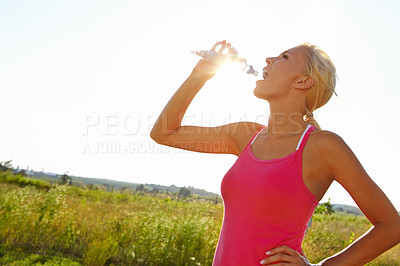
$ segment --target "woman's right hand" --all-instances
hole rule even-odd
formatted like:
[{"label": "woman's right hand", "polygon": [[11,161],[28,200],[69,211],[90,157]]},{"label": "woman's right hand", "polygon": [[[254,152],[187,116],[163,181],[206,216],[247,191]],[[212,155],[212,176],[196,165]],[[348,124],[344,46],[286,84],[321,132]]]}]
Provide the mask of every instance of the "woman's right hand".
[{"label": "woman's right hand", "polygon": [[221,64],[217,64],[219,63],[212,61],[214,60],[201,59],[194,68],[191,74],[192,77],[201,79],[206,81],[214,77],[216,73],[217,73],[221,66]]},{"label": "woman's right hand", "polygon": [[[206,59],[201,59],[194,68],[191,75],[192,77],[199,78],[204,80],[208,80],[214,77],[215,75],[224,63],[223,57],[218,58],[217,56],[216,58],[208,60]],[[230,43],[227,44],[225,40],[221,42],[219,42],[219,43],[221,47],[218,51],[214,51],[216,47],[213,47],[213,51],[219,54],[221,54],[225,51],[227,51],[227,54],[231,54],[236,52],[235,48],[232,47]]]}]

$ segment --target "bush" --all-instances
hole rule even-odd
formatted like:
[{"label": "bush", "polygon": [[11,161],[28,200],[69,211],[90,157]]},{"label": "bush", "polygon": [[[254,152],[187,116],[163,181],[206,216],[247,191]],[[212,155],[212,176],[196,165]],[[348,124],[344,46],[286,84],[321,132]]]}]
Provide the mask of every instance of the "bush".
[{"label": "bush", "polygon": [[40,189],[44,189],[47,190],[51,188],[51,186],[48,182],[36,179],[31,178],[27,178],[20,175],[15,175],[13,174],[9,171],[0,171],[0,182],[3,183],[8,183],[15,184],[21,187],[29,186],[33,186]]}]

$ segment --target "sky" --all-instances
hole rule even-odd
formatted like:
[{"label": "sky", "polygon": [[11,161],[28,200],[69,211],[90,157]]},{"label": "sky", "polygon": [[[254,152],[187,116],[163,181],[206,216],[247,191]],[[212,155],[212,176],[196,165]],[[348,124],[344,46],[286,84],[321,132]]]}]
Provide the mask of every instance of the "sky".
[{"label": "sky", "polygon": [[[150,139],[149,134],[153,124],[169,99],[188,76],[198,60],[191,50],[208,49],[217,41],[228,40],[251,65],[260,70],[264,67],[266,57],[279,55],[282,51],[304,42],[316,44],[327,52],[336,66],[338,74],[337,94],[323,107],[313,113],[322,128],[339,134],[353,151],[373,180],[379,185],[396,207],[400,211],[399,177],[400,145],[398,140],[400,107],[398,63],[400,59],[399,15],[400,2],[393,0],[371,1],[320,0],[316,1],[213,1],[177,1],[120,1],[76,1],[18,1],[0,0],[0,110],[2,125],[0,136],[0,161],[12,160],[15,167],[79,176],[103,178],[132,182],[195,187],[219,193],[222,178],[236,160],[237,156],[196,153],[160,146]],[[215,126],[238,121],[254,121],[266,125],[269,110],[268,103],[255,97],[253,91],[257,78],[242,73],[222,70],[218,75],[208,82],[192,102],[183,121],[184,125]],[[352,198],[335,182],[321,201],[354,205]]]}]

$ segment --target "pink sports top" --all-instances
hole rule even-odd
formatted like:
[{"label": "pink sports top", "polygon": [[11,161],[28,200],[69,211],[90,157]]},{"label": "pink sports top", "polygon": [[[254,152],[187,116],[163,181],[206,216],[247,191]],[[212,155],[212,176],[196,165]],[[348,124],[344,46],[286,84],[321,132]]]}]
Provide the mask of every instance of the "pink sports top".
[{"label": "pink sports top", "polygon": [[255,139],[261,131],[256,134],[242,152],[234,164],[222,179],[221,192],[224,203],[224,217],[218,244],[214,258],[213,266],[226,265],[260,265],[260,261],[266,257],[265,251],[284,244],[302,254],[301,244],[309,221],[314,211],[318,201],[304,184],[302,174],[302,152],[311,133],[316,127],[308,125],[300,139],[296,150],[285,157],[269,160],[262,160],[257,158],[252,151],[251,146]]}]

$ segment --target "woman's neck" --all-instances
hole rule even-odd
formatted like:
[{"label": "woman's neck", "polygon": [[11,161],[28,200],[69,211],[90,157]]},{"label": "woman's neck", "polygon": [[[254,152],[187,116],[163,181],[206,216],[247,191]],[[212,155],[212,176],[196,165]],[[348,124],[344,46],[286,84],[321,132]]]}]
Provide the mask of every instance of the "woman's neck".
[{"label": "woman's neck", "polygon": [[279,111],[272,111],[271,109],[270,115],[268,121],[267,133],[270,137],[274,138],[278,138],[291,136],[295,135],[302,134],[307,126],[307,124],[303,118],[303,113],[299,111],[290,111],[288,112],[283,110]]}]

